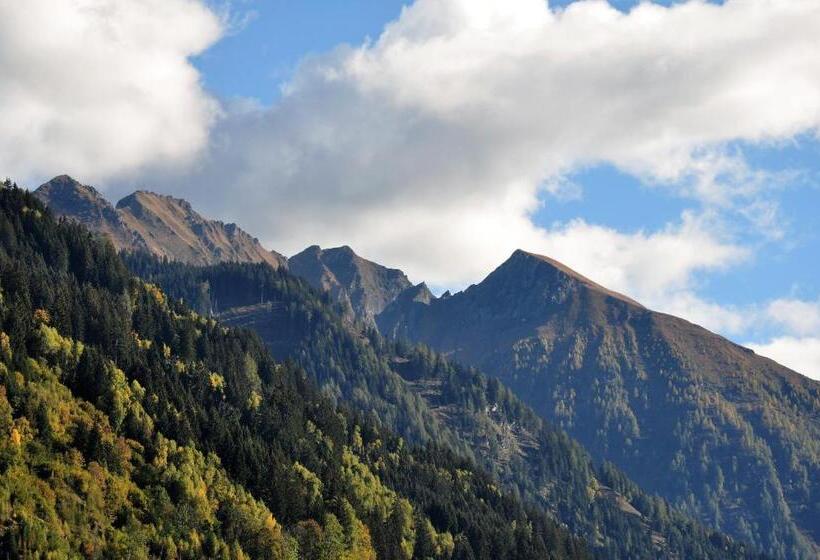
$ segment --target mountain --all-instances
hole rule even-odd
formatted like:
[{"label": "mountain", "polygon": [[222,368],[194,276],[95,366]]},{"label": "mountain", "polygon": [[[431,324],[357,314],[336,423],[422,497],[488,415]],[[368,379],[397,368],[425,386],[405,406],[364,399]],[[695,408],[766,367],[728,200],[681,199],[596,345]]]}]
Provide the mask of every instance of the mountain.
[{"label": "mountain", "polygon": [[122,199],[113,207],[96,190],[62,174],[41,186],[34,192],[55,214],[77,220],[88,228],[109,238],[118,250],[137,251],[148,251],[158,256],[193,264],[204,265],[222,262],[263,262],[275,267],[286,266],[286,259],[277,253],[266,250],[257,240],[233,224],[227,224],[202,217],[186,201],[145,191],[138,191]]},{"label": "mountain", "polygon": [[[113,247],[74,222],[57,222],[34,196],[7,183],[0,188],[0,501],[0,547],[9,558],[210,558],[412,560],[521,558],[590,559],[586,545],[557,525],[547,514],[500,490],[494,480],[470,463],[435,445],[419,448],[348,411],[332,405],[294,364],[274,361],[256,334],[198,315],[154,286],[131,276]],[[726,551],[732,559],[752,556],[717,534],[704,540],[703,551]],[[274,274],[270,266],[254,266]]]},{"label": "mountain", "polygon": [[295,274],[305,279],[317,290],[328,292],[334,300],[349,308],[353,316],[368,324],[374,324],[374,318],[403,291],[412,285],[404,273],[399,270],[385,267],[356,255],[350,247],[346,246],[324,250],[317,246],[311,246],[288,260],[289,269]]},{"label": "mountain", "polygon": [[[647,494],[611,465],[597,466],[585,451],[561,431],[540,418],[498,381],[453,363],[423,347],[417,348],[385,340],[372,328],[363,333],[324,302],[328,299],[285,270],[274,270],[262,265],[229,263],[208,267],[195,267],[136,254],[126,256],[127,265],[140,277],[163,288],[171,299],[196,303],[199,308],[214,309],[221,323],[250,328],[257,332],[275,356],[297,362],[318,382],[324,393],[399,434],[411,445],[435,445],[445,447],[485,468],[502,486],[541,508],[589,542],[596,554],[605,558],[726,558],[736,555],[754,557],[754,553],[693,522],[659,498]],[[429,301],[429,291],[422,285],[407,290],[399,297]]]},{"label": "mountain", "polygon": [[58,216],[64,216],[77,220],[91,230],[104,235],[110,240],[117,250],[133,251],[138,250],[149,250],[143,238],[125,224],[119,212],[93,187],[85,185],[66,175],[60,175],[45,183],[36,190],[36,196],[42,201]]},{"label": "mountain", "polygon": [[610,291],[549,258],[518,250],[480,284],[446,298],[417,302],[400,297],[376,319],[381,332],[393,337],[424,343],[456,360],[476,366],[502,381],[544,418],[564,428],[600,460],[612,461],[646,489],[657,493],[709,525],[761,547],[777,558],[816,558],[820,539],[820,384],[798,374],[685,320],[651,311],[626,296]]},{"label": "mountain", "polygon": [[[728,558],[755,557],[754,553],[697,524],[670,508],[664,501],[646,494],[610,465],[596,466],[584,449],[545,422],[504,387],[478,373],[464,369],[422,349],[409,349],[387,343],[372,328],[361,334],[357,326],[341,318],[351,307],[334,305],[283,270],[260,265],[228,263],[205,267],[192,267],[179,262],[163,262],[136,252],[124,256],[137,275],[163,287],[173,301],[182,300],[227,324],[253,328],[277,358],[297,361],[321,386],[323,394],[361,413],[371,424],[397,431],[412,445],[422,444],[448,450],[477,463],[503,484],[589,540],[596,554],[608,558]],[[405,279],[404,288],[396,297],[403,302],[431,303],[434,299],[425,285],[411,286]],[[349,261],[355,259],[351,250],[343,248],[335,251]],[[420,483],[403,475],[395,479],[396,484]],[[369,262],[377,270],[389,270]]]},{"label": "mountain", "polygon": [[259,242],[236,225],[207,219],[198,214],[187,201],[146,191],[137,191],[123,198],[114,207],[93,187],[85,185],[66,175],[61,175],[40,186],[34,193],[57,215],[77,220],[91,230],[104,235],[121,251],[146,251],[159,257],[195,265],[209,265],[223,262],[266,263],[274,268],[287,267],[346,308],[346,316],[374,326],[374,318],[403,291],[412,285],[401,270],[387,268],[358,256],[347,246],[328,249],[312,246],[288,259],[277,253],[263,248]]}]

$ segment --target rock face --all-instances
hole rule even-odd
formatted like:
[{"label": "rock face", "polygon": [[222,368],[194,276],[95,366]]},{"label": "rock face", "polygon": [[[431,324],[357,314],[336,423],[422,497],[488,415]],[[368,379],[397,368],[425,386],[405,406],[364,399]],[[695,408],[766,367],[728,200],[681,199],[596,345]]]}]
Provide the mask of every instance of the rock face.
[{"label": "rock face", "polygon": [[719,529],[754,542],[778,558],[815,557],[820,536],[820,386],[819,384],[685,320],[648,310],[631,299],[603,287],[548,258],[518,250],[482,282],[450,297],[421,301],[399,297],[376,318],[381,333],[423,343],[497,377],[532,406],[543,417],[563,427],[584,444],[598,460],[611,460],[644,486]]},{"label": "rock face", "polygon": [[115,208],[94,188],[80,183],[67,175],[61,175],[40,186],[35,193],[51,210],[56,215],[74,219],[85,225],[91,230],[105,235],[118,250],[148,250],[143,239],[127,226]]},{"label": "rock face", "polygon": [[405,274],[400,270],[388,268],[365,259],[355,254],[351,248],[346,246],[324,250],[317,246],[311,246],[288,260],[289,271],[305,279],[315,288],[329,293],[332,298],[346,307],[352,315],[368,324],[374,324],[374,318],[401,293],[412,286]]},{"label": "rock face", "polygon": [[148,251],[158,256],[197,265],[205,265],[223,262],[265,262],[275,268],[286,266],[286,260],[282,255],[265,249],[257,240],[233,224],[207,219],[196,212],[187,201],[145,191],[138,191],[122,199],[115,208],[92,187],[86,186],[67,176],[63,175],[50,180],[34,192],[57,215],[77,220],[92,230],[108,237],[118,250],[137,251]]},{"label": "rock face", "polygon": [[265,262],[276,268],[284,264],[284,257],[263,248],[257,240],[239,228],[236,224],[206,219],[192,209],[191,205],[184,200],[144,191],[138,191],[120,200],[116,207],[124,223],[142,238],[152,253],[191,264],[207,265],[222,262]]}]

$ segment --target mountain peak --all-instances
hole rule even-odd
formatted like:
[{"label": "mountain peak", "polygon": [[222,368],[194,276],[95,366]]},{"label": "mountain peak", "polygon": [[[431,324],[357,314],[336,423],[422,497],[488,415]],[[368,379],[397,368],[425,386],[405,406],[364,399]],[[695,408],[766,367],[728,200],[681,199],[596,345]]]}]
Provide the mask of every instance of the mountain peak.
[{"label": "mountain peak", "polygon": [[291,272],[305,279],[316,289],[327,292],[336,300],[350,305],[354,316],[368,323],[373,323],[376,316],[403,291],[412,285],[403,271],[388,268],[359,256],[347,245],[323,250],[317,245],[313,245],[290,258],[288,262]]},{"label": "mountain peak", "polygon": [[123,198],[117,203],[116,208],[120,210],[127,209],[134,211],[141,211],[145,210],[155,212],[162,208],[170,210],[173,209],[182,214],[195,221],[204,221],[205,219],[193,209],[191,205],[188,201],[168,195],[161,194],[146,190],[136,190],[131,194]]},{"label": "mountain peak", "polygon": [[254,238],[235,225],[207,219],[196,212],[186,200],[145,190],[138,190],[120,200],[115,207],[91,186],[84,185],[67,175],[60,175],[39,187],[34,193],[57,215],[67,217],[82,223],[90,229],[108,238],[118,250],[134,251],[139,250],[191,264],[206,265],[221,262],[264,262],[276,268],[286,265],[286,259],[277,253],[267,250]]},{"label": "mountain peak", "polygon": [[427,305],[435,298],[425,282],[418,283],[420,284],[409,287],[399,294],[397,300],[411,301]]},{"label": "mountain peak", "polygon": [[85,225],[90,229],[106,236],[118,250],[137,250],[146,248],[142,240],[126,227],[116,209],[94,187],[83,184],[66,174],[57,176],[40,186],[34,193],[55,215],[73,219]]},{"label": "mountain peak", "polygon": [[343,245],[338,247],[327,249],[326,252],[331,253],[335,253],[353,257],[358,257],[358,256],[349,245]]},{"label": "mountain peak", "polygon": [[294,259],[300,255],[323,260],[328,259],[333,259],[339,261],[347,261],[351,262],[355,259],[362,259],[349,245],[344,245],[336,247],[324,248],[318,245],[312,245],[293,257]]},{"label": "mountain peak", "polygon": [[35,192],[38,197],[49,205],[53,211],[59,214],[61,206],[72,207],[78,204],[111,206],[96,189],[89,185],[85,185],[68,175],[64,174],[55,177],[40,186]]},{"label": "mountain peak", "polygon": [[233,224],[225,224],[220,221],[207,219],[194,210],[190,203],[186,200],[145,190],[138,190],[118,202],[117,209],[125,223],[143,238],[151,251],[155,254],[193,264],[206,265],[221,262],[265,262],[275,268],[283,267],[286,259],[277,253],[265,250],[256,239]]},{"label": "mountain peak", "polygon": [[607,288],[597,283],[560,262],[547,256],[520,249],[516,249],[511,256],[490,275],[491,277],[501,271],[514,271],[514,274],[518,274],[522,267],[533,267],[551,271],[555,274],[571,281],[576,282],[585,288],[613,298],[635,306],[643,307],[640,303],[627,296]]}]

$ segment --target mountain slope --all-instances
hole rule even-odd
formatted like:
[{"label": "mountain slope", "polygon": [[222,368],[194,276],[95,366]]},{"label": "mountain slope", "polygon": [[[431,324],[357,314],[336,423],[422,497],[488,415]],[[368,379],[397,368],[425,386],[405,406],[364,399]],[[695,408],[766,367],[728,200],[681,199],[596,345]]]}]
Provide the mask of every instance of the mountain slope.
[{"label": "mountain slope", "polygon": [[109,238],[118,250],[137,251],[148,251],[158,256],[189,263],[202,265],[223,262],[264,262],[276,268],[287,265],[284,257],[263,248],[258,241],[236,226],[204,218],[193,210],[187,201],[140,190],[124,198],[114,207],[93,188],[84,185],[63,174],[40,186],[35,193],[55,214],[77,220],[88,228]]},{"label": "mountain slope", "polygon": [[274,362],[254,333],[226,327],[168,299],[160,289],[131,277],[111,247],[74,223],[57,224],[33,196],[13,187],[0,188],[0,503],[0,543],[9,557],[112,557],[325,559],[498,558],[588,558],[584,545],[538,511],[499,491],[492,480],[472,465],[435,446],[415,450],[395,436],[329,404],[296,366]]},{"label": "mountain slope", "polygon": [[61,175],[40,186],[35,195],[42,201],[57,215],[77,220],[93,231],[103,234],[110,240],[117,250],[149,250],[144,240],[124,223],[121,216],[114,207],[93,187],[81,184],[67,175]]},{"label": "mountain slope", "polygon": [[499,378],[543,416],[569,431],[599,459],[611,460],[650,491],[657,492],[712,526],[758,545],[779,558],[808,558],[817,556],[820,533],[820,385],[684,320],[650,311],[624,296],[612,292],[545,257],[519,251],[479,284],[450,297],[420,303],[400,298],[377,319],[380,331],[390,336],[422,342],[461,361],[472,364]]},{"label": "mountain slope", "polygon": [[[294,358],[316,378],[327,394],[370,415],[373,422],[395,429],[413,443],[432,442],[477,460],[510,487],[537,502],[577,532],[593,539],[596,550],[608,557],[633,558],[679,557],[704,558],[748,556],[741,548],[697,526],[643,492],[610,467],[599,472],[581,448],[544,423],[502,387],[489,383],[482,376],[427,358],[425,352],[405,352],[386,345],[374,331],[363,337],[329,307],[330,293],[322,299],[286,273],[263,266],[225,264],[203,268],[161,262],[135,254],[127,258],[135,272],[158,283],[175,299],[182,298],[204,313],[216,312],[225,322],[254,328],[279,358]],[[432,296],[423,284],[403,290],[401,300],[430,303]],[[352,251],[346,250],[342,256],[349,259]]]},{"label": "mountain slope", "polygon": [[374,324],[374,317],[378,314],[403,291],[411,286],[405,274],[399,270],[388,268],[358,256],[347,246],[323,250],[317,246],[311,246],[288,260],[289,269],[295,274],[305,279],[315,289],[328,292],[333,299],[350,308],[352,315],[367,324]]},{"label": "mountain slope", "polygon": [[[501,482],[592,541],[595,551],[608,558],[696,558],[727,557],[743,550],[671,510],[665,502],[647,495],[612,467],[596,468],[588,454],[567,436],[544,422],[506,388],[474,371],[462,368],[423,348],[416,349],[389,343],[371,329],[364,337],[340,317],[300,280],[260,265],[225,264],[212,267],[192,267],[131,254],[126,261],[138,275],[163,287],[171,297],[196,302],[203,308],[216,308],[221,321],[253,328],[277,356],[293,358],[317,379],[324,391],[403,435],[409,442],[445,445],[478,462]],[[422,285],[405,295],[427,293]]]}]

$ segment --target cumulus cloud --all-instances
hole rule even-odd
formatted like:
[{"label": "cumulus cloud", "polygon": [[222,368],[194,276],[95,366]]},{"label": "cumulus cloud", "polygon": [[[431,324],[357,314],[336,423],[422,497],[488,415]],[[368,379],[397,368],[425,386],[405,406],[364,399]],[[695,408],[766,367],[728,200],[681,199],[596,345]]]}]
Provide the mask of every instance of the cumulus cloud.
[{"label": "cumulus cloud", "polygon": [[544,231],[539,243],[549,255],[568,264],[580,272],[613,289],[637,295],[645,300],[659,302],[670,293],[680,293],[692,287],[693,273],[706,269],[724,269],[743,260],[749,255],[743,248],[720,242],[703,227],[699,219],[690,214],[684,214],[681,225],[667,227],[659,232],[626,234],[609,228],[588,224],[579,220]]},{"label": "cumulus cloud", "polygon": [[746,344],[757,353],[773,359],[779,363],[813,379],[820,380],[820,337],[801,337],[786,336],[776,338],[766,344]]},{"label": "cumulus cloud", "polygon": [[766,313],[771,321],[780,325],[793,334],[803,336],[813,334],[820,335],[820,301],[808,301],[796,299],[777,299],[767,304]]},{"label": "cumulus cloud", "polygon": [[[558,11],[542,0],[416,0],[376,40],[305,59],[273,106],[233,102],[218,107],[202,88],[190,60],[232,27],[197,0],[30,0],[0,4],[0,171],[21,179],[65,172],[118,190],[137,184],[183,196],[210,215],[236,221],[279,251],[294,253],[309,243],[350,244],[366,256],[405,269],[413,279],[454,288],[478,280],[518,247],[551,255],[592,278],[661,310],[680,314],[721,332],[743,332],[752,317],[766,317],[801,337],[814,336],[813,326],[793,324],[781,301],[765,309],[733,309],[699,298],[697,274],[723,269],[751,257],[720,225],[715,213],[735,211],[776,239],[783,236],[777,205],[764,195],[780,178],[749,166],[739,145],[785,141],[799,134],[816,134],[820,123],[820,3],[815,1],[729,0],[720,5],[694,0],[667,7],[645,2],[625,14],[602,0],[582,0]],[[578,168],[606,162],[658,188],[669,188],[700,203],[706,211],[685,214],[660,230],[624,232],[578,220],[545,226],[533,222],[545,194],[566,198],[579,197],[579,187],[566,178]]]},{"label": "cumulus cloud", "polygon": [[779,335],[762,342],[754,342],[745,344],[758,353],[768,357],[804,375],[820,380],[820,301],[810,301],[791,298],[784,298],[774,300],[746,315],[763,324],[773,325],[780,331]]},{"label": "cumulus cloud", "polygon": [[[191,171],[167,174],[155,184],[192,199],[211,213],[239,221],[277,250],[293,253],[310,241],[328,245],[350,243],[365,255],[406,269],[413,278],[453,287],[478,279],[517,247],[552,254],[583,270],[590,261],[585,253],[568,254],[559,244],[571,234],[589,235],[585,244],[610,243],[589,276],[603,282],[635,281],[628,291],[661,302],[664,291],[689,298],[693,271],[722,267],[736,259],[738,250],[719,230],[682,219],[663,231],[622,234],[578,222],[543,229],[532,222],[544,194],[569,185],[560,178],[580,166],[607,162],[652,184],[671,187],[712,207],[725,208],[743,199],[742,208],[757,223],[776,222],[777,209],[755,198],[772,179],[750,168],[732,142],[771,142],[816,129],[820,120],[820,4],[812,1],[729,0],[721,6],[695,0],[667,8],[646,2],[624,14],[603,1],[580,1],[563,10],[552,10],[541,0],[417,0],[374,41],[311,58],[302,63],[273,106],[230,113],[215,129],[208,154]],[[709,241],[702,255],[699,242]]]},{"label": "cumulus cloud", "polygon": [[147,164],[186,160],[207,143],[209,127],[219,110],[215,101],[201,88],[198,74],[188,59],[219,39],[221,26],[218,18],[197,0],[143,0],[126,2],[115,0],[27,0],[23,2],[0,2],[0,172],[22,181],[33,180],[64,172],[75,174],[87,181],[98,181]]}]

